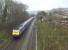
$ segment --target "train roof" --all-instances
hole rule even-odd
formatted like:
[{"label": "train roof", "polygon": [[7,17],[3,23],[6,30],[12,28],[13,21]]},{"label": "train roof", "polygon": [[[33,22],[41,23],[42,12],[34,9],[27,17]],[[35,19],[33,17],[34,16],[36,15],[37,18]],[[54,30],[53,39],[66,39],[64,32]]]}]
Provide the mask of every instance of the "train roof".
[{"label": "train roof", "polygon": [[26,24],[34,18],[32,17],[30,18],[21,24],[14,28],[15,29],[20,29],[26,25],[24,24]]}]

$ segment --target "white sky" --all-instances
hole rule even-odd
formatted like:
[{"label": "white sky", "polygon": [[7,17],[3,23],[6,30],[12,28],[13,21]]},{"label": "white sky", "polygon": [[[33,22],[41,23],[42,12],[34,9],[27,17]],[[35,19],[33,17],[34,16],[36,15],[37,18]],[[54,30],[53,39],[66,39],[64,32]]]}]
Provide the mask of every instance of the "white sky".
[{"label": "white sky", "polygon": [[30,11],[43,10],[49,10],[55,8],[68,8],[68,0],[18,0],[18,2],[21,2],[29,6],[30,7],[26,10]]}]

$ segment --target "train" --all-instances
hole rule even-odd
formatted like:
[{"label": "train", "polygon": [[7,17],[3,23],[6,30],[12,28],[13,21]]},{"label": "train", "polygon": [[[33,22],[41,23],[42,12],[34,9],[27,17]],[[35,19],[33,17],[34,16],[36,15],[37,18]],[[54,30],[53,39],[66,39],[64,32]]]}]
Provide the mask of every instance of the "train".
[{"label": "train", "polygon": [[34,18],[35,17],[32,17],[30,18],[24,22],[22,23],[18,26],[14,28],[13,27],[12,33],[13,38],[14,37],[18,37],[24,33],[24,32],[29,26],[32,22]]}]

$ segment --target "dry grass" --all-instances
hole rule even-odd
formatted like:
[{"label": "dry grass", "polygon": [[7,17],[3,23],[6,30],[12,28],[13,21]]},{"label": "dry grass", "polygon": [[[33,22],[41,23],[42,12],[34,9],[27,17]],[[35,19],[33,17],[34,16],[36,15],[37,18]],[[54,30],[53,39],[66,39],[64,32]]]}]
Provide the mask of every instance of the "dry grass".
[{"label": "dry grass", "polygon": [[37,23],[38,33],[38,50],[68,50],[68,29],[66,28],[65,28],[59,24],[59,25],[50,24],[46,22],[43,21],[42,24],[39,20]]}]

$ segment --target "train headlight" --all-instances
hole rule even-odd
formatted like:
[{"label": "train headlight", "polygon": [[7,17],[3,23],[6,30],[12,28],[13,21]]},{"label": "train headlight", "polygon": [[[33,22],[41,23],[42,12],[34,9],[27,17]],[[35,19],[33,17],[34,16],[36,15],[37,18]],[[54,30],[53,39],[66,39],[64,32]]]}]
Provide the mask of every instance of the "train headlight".
[{"label": "train headlight", "polygon": [[12,35],[15,36],[19,36],[20,35],[20,31],[18,30],[13,30]]}]

